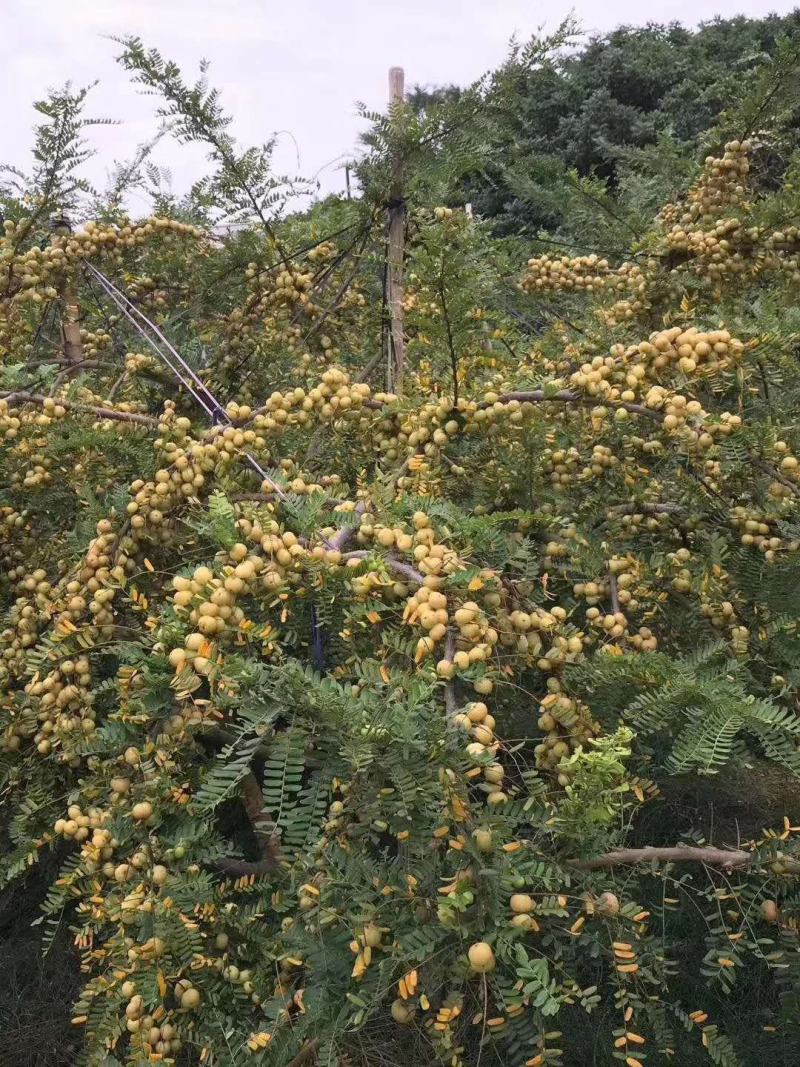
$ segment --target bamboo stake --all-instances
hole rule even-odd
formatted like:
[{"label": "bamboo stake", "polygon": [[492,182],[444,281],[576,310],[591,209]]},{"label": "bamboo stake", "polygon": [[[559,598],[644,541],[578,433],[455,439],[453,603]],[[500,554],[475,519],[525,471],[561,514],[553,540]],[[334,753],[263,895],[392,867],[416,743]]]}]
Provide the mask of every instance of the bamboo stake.
[{"label": "bamboo stake", "polygon": [[80,314],[77,296],[66,278],[61,288],[61,299],[63,308],[62,323],[62,329],[64,356],[67,363],[71,366],[83,362],[83,350],[79,320]]}]

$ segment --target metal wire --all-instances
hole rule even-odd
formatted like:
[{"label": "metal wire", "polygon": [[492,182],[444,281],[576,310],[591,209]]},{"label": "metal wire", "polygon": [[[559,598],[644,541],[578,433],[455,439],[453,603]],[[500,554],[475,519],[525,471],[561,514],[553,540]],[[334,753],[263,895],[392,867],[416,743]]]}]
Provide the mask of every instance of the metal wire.
[{"label": "metal wire", "polygon": [[[125,296],[120,292],[106,276],[91,264],[85,261],[85,266],[91,271],[107,294],[157,355],[179,379],[185,387],[213,420],[219,416],[230,425],[231,419],[192,369],[168,341],[154,323],[150,320]],[[199,388],[200,392],[196,390],[163,352],[158,345],[136,319],[142,320],[153,332],[171,355]]]},{"label": "metal wire", "polygon": [[[183,385],[211,419],[214,426],[221,421],[230,426],[234,423],[225,409],[155,324],[130,301],[104,274],[85,260],[84,265],[92,273],[107,295],[122,312],[137,332],[148,344],[158,357]],[[251,467],[280,499],[288,503],[288,498],[281,488],[267,473],[249,452],[245,452],[244,456]],[[170,355],[165,352],[147,331],[145,327],[149,328]]]}]

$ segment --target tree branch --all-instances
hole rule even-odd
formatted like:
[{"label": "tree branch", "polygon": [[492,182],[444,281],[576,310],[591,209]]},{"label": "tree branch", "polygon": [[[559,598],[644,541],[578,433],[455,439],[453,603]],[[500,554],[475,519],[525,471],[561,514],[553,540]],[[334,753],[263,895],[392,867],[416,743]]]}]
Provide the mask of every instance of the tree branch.
[{"label": "tree branch", "polygon": [[[748,851],[709,847],[685,846],[663,847],[648,846],[640,848],[618,849],[593,858],[569,860],[568,864],[573,867],[585,870],[596,870],[643,863],[661,863],[680,862],[699,863],[728,870],[745,869],[757,862],[755,854]],[[800,861],[785,858],[780,860],[788,873],[800,873]]]}]

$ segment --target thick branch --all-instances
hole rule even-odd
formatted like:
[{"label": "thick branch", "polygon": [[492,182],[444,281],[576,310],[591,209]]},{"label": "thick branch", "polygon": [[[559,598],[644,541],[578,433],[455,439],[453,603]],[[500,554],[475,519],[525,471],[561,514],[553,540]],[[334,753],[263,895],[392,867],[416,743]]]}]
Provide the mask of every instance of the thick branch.
[{"label": "thick branch", "polygon": [[633,502],[628,504],[614,505],[608,509],[608,514],[639,514],[652,515],[663,514],[682,513],[685,509],[681,504],[665,502],[663,503],[647,503]]},{"label": "thick branch", "polygon": [[[749,851],[709,847],[685,846],[663,847],[648,846],[646,847],[614,850],[597,857],[568,861],[570,866],[585,870],[595,870],[642,863],[661,863],[680,862],[699,863],[728,870],[745,869],[757,862],[758,857]],[[800,861],[785,858],[780,861],[788,873],[800,873]]]},{"label": "thick branch", "polygon": [[620,606],[618,586],[616,576],[609,568],[608,574],[609,586],[613,612],[616,614],[620,611]]},{"label": "thick branch", "polygon": [[319,1039],[315,1038],[306,1042],[295,1057],[287,1064],[287,1067],[300,1067],[316,1056],[320,1043]]},{"label": "thick branch", "polygon": [[207,863],[208,867],[228,877],[234,878],[249,877],[261,877],[271,873],[276,867],[275,861],[271,860],[257,861],[258,862],[232,859],[220,859]]},{"label": "thick branch", "polygon": [[[354,523],[344,527],[328,540],[325,543],[330,550],[341,551],[352,539],[357,534],[359,527],[359,523]],[[356,504],[353,514],[360,517],[366,510],[366,506],[365,502],[361,501]]]},{"label": "thick branch", "polygon": [[789,489],[794,496],[800,496],[800,486],[793,482],[766,462],[760,461],[756,461],[756,465],[770,477],[777,481]]},{"label": "thick branch", "polygon": [[[684,846],[646,847],[615,850],[596,857],[567,860],[567,865],[575,869],[592,871],[641,864],[664,863],[696,863],[730,872],[737,870],[745,870],[757,864],[758,858],[755,854],[747,851],[712,847]],[[272,870],[275,864],[230,860],[220,860],[213,863],[214,868],[236,877],[253,875],[260,876]],[[800,861],[784,857],[779,860],[786,874],[800,874]]]},{"label": "thick branch", "polygon": [[[454,680],[450,679],[445,682],[445,707],[447,720],[451,723],[459,711],[455,690],[455,685]],[[456,649],[455,635],[451,627],[447,633],[445,648],[445,658],[451,662],[453,661]]]},{"label": "thick branch", "polygon": [[277,860],[277,840],[274,832],[275,826],[274,822],[263,810],[264,803],[262,791],[251,770],[243,779],[241,785],[241,798],[247,817],[257,841],[262,858],[262,862],[269,867],[274,867]]},{"label": "thick branch", "polygon": [[[390,570],[409,581],[422,585],[424,581],[424,576],[414,568],[408,564],[387,555],[383,560],[384,565]],[[374,553],[366,550],[359,550],[344,554],[341,562],[358,559],[362,560],[367,558]]]}]

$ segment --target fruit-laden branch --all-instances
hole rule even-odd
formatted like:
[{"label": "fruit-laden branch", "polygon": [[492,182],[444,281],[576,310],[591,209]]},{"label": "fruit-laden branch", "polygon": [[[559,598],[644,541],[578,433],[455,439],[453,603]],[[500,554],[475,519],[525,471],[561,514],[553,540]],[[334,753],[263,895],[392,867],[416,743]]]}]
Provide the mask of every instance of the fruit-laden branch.
[{"label": "fruit-laden branch", "polygon": [[[748,868],[758,861],[756,854],[743,850],[708,847],[686,846],[662,847],[647,846],[647,847],[615,850],[593,858],[568,861],[570,866],[585,870],[595,870],[619,866],[653,862],[660,863],[678,862],[701,863],[707,866],[718,867],[728,870]],[[800,861],[784,858],[779,861],[787,873],[800,873]]]},{"label": "fruit-laden branch", "polygon": [[587,406],[607,406],[613,408],[621,408],[632,414],[642,415],[661,422],[663,417],[658,411],[636,403],[617,401],[605,401],[599,397],[586,396],[571,390],[560,390],[548,394],[542,389],[527,391],[517,391],[500,395],[496,401],[485,401],[478,405],[478,411],[493,408],[496,404],[505,405],[513,401],[523,403],[556,402],[571,403]]},{"label": "fruit-laden branch", "polygon": [[153,416],[137,413],[120,411],[111,408],[99,407],[59,398],[49,397],[42,395],[19,391],[0,393],[0,401],[4,400],[10,407],[26,404],[32,404],[49,407],[54,406],[78,413],[93,415],[97,418],[126,422],[155,427],[159,426],[159,419]]},{"label": "fruit-laden branch", "polygon": [[[495,401],[484,401],[477,405],[477,410],[486,410],[499,405],[506,405],[514,401],[521,403],[535,403],[550,402],[571,403],[581,406],[602,406],[614,409],[623,409],[629,413],[644,416],[660,423],[664,420],[661,412],[641,404],[619,401],[605,400],[601,397],[586,395],[570,390],[563,389],[548,394],[543,388],[527,391],[517,391],[499,395]],[[360,406],[365,409],[380,411],[395,403],[397,399],[389,401],[378,400],[373,397],[363,398]],[[263,406],[253,410],[245,419],[233,420],[235,425],[243,427],[251,424],[256,417],[269,412],[269,407]]]}]

